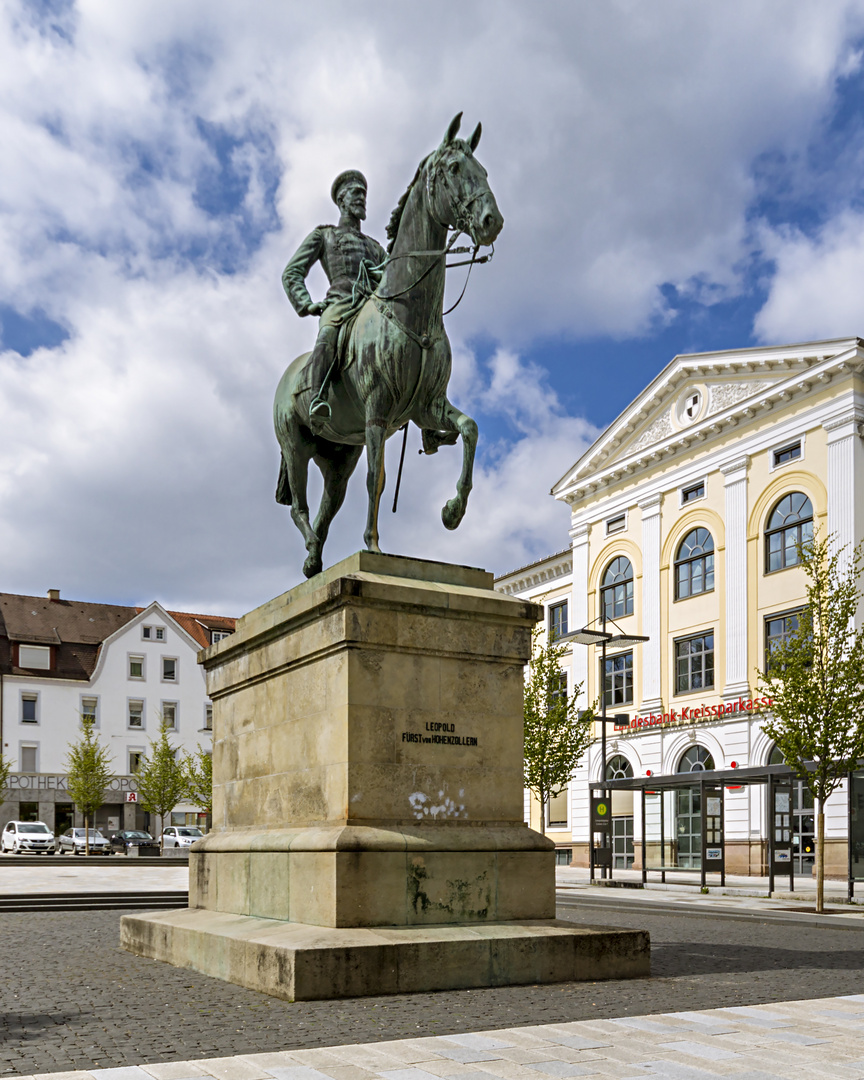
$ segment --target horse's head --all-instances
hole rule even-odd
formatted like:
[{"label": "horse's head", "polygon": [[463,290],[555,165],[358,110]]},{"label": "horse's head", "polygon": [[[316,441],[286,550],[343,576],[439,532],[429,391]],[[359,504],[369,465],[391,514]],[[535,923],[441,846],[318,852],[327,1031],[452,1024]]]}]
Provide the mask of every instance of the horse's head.
[{"label": "horse's head", "polygon": [[504,221],[488,183],[486,170],[474,156],[483,129],[479,123],[468,141],[456,137],[463,116],[460,112],[451,123],[441,145],[428,159],[426,165],[426,183],[433,215],[443,224],[460,229],[471,237],[475,244],[492,244],[503,227]]}]

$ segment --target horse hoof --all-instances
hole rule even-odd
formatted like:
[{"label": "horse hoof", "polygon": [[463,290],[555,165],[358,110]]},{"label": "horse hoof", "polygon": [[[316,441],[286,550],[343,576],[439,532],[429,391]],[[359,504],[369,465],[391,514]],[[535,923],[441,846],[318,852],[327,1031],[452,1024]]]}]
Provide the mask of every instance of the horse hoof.
[{"label": "horse hoof", "polygon": [[303,572],[306,578],[310,578],[321,572],[322,568],[322,559],[320,555],[314,555],[310,554],[306,559],[303,566]]},{"label": "horse hoof", "polygon": [[378,554],[382,554],[380,547],[377,542],[370,542],[366,541],[366,550],[370,552]]},{"label": "horse hoof", "polygon": [[442,509],[441,516],[442,522],[447,530],[455,530],[459,525],[464,515],[464,507],[460,507],[458,500],[454,499],[449,501]]}]

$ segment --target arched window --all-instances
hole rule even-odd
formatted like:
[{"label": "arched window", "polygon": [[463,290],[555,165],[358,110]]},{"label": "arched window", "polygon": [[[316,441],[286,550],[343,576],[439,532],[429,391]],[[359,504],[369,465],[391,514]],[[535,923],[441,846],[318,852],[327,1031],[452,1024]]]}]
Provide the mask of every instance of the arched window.
[{"label": "arched window", "polygon": [[675,598],[680,599],[713,590],[714,586],[714,549],[713,538],[707,529],[698,527],[687,534],[679,546],[675,562]]},{"label": "arched window", "polygon": [[774,765],[785,764],[785,758],[782,752],[776,744],[772,748],[769,756],[768,765]]},{"label": "arched window", "polygon": [[625,756],[618,754],[608,760],[606,767],[606,780],[615,780],[633,777],[633,769],[631,764]]},{"label": "arched window", "polygon": [[620,556],[611,562],[603,577],[601,591],[601,606],[606,619],[616,619],[633,613],[633,572],[631,563],[626,557]]},{"label": "arched window", "polygon": [[765,534],[766,573],[797,565],[798,561],[797,544],[804,544],[813,538],[813,509],[809,498],[801,492],[791,492],[779,500],[769,517]]},{"label": "arched window", "polygon": [[687,773],[709,771],[715,768],[713,757],[707,749],[698,745],[689,748],[682,756],[679,761],[677,771],[679,773]]}]

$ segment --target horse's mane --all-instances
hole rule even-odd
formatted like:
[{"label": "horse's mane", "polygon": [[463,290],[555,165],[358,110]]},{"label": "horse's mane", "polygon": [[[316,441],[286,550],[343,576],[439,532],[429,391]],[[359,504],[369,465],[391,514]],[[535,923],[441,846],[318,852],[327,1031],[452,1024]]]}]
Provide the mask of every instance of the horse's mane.
[{"label": "horse's mane", "polygon": [[424,168],[435,152],[434,151],[422,160],[418,166],[415,174],[391,215],[386,231],[389,242],[387,248],[388,256],[392,251],[407,201]]}]

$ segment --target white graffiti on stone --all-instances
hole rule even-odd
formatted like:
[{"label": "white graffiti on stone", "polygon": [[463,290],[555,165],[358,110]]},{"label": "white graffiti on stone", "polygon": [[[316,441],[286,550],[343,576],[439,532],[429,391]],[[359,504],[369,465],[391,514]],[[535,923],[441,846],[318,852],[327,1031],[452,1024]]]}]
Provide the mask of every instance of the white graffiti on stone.
[{"label": "white graffiti on stone", "polygon": [[[423,792],[415,792],[408,796],[415,820],[429,819],[468,817],[464,803],[457,804],[454,800],[447,796],[444,791],[438,791],[438,802]],[[464,793],[464,788],[460,793],[460,798]]]}]

